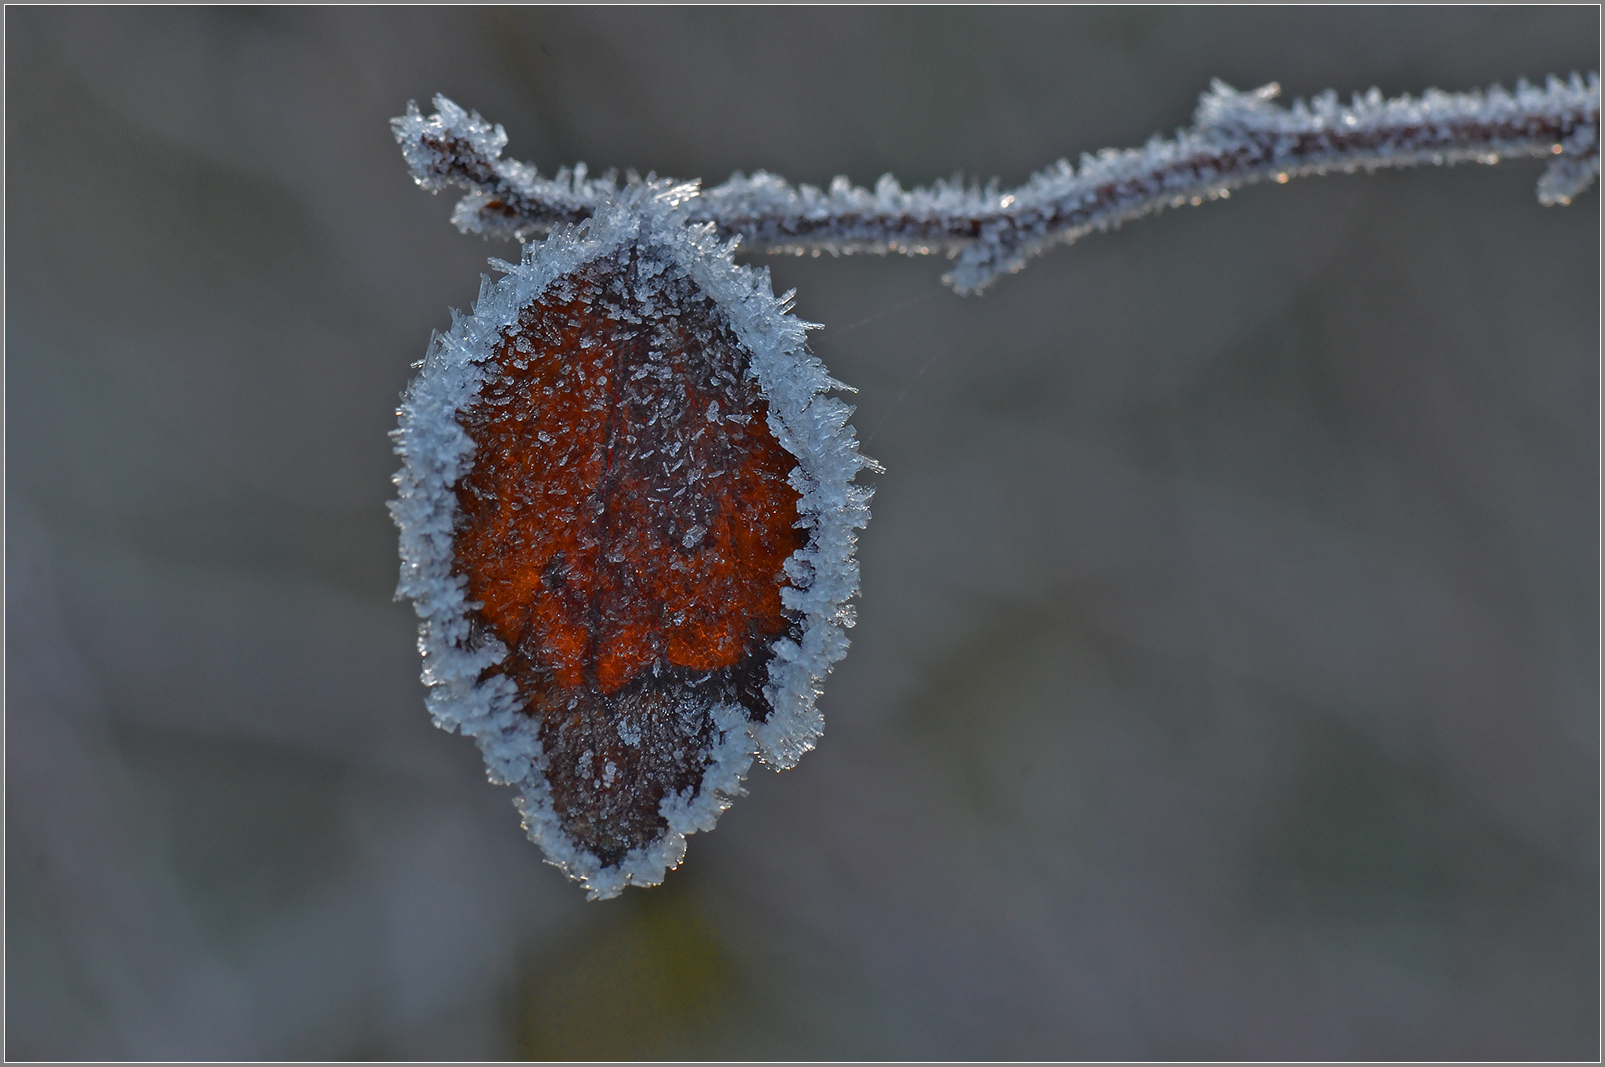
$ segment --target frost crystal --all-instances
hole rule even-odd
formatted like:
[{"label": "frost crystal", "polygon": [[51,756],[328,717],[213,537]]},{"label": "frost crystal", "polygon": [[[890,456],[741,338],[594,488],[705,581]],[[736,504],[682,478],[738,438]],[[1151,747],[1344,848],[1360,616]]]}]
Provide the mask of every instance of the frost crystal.
[{"label": "frost crystal", "polygon": [[[823,678],[847,649],[848,601],[856,592],[855,532],[867,522],[870,490],[851,483],[869,461],[858,454],[847,405],[825,394],[837,385],[805,347],[805,324],[786,313],[791,296],[774,297],[766,271],[736,266],[711,226],[686,219],[695,187],[657,182],[631,186],[576,225],[558,224],[497,282],[484,281],[473,313],[436,338],[404,399],[394,445],[403,462],[391,511],[401,531],[401,594],[417,606],[429,708],[438,725],[476,738],[493,781],[514,785],[526,829],[553,862],[599,897],[659,881],[684,855],[686,835],[710,828],[736,795],[754,755],[778,769],[792,766],[823,729],[815,701]],[[443,152],[448,142],[498,152],[504,135],[456,111],[447,126],[456,141],[419,139],[418,153]]]},{"label": "frost crystal", "polygon": [[[1537,190],[1543,204],[1566,204],[1598,175],[1599,78],[1595,73],[1537,87],[1518,81],[1516,89],[1385,98],[1375,89],[1343,106],[1332,91],[1285,108],[1275,105],[1276,84],[1243,94],[1218,81],[1201,98],[1193,127],[1168,140],[1156,137],[1142,148],[1084,154],[1078,169],[1063,159],[1014,190],[943,183],[906,191],[888,174],[871,191],[838,177],[826,191],[765,173],[734,176],[685,205],[689,220],[713,224],[722,236],[740,236],[749,251],[770,252],[949,254],[959,261],[945,280],[960,292],[976,292],[1047,248],[1161,209],[1214,200],[1245,184],[1314,174],[1524,157],[1552,158]],[[452,184],[468,189],[452,219],[463,231],[527,239],[588,215],[618,191],[613,174],[592,181],[582,164],[547,181],[529,165],[499,158],[506,134],[437,95],[437,114],[426,119],[413,107],[393,125],[418,183],[434,191]]]}]

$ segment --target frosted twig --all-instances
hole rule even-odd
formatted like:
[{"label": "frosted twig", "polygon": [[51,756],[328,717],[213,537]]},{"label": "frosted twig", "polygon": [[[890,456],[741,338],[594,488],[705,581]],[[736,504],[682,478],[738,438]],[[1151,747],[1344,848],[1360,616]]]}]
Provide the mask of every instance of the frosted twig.
[{"label": "frosted twig", "polygon": [[[1084,154],[1078,169],[1063,160],[1010,191],[942,182],[906,191],[888,174],[870,191],[838,176],[826,191],[758,171],[695,194],[687,205],[690,221],[708,223],[754,252],[947,254],[958,262],[944,280],[961,293],[975,293],[1003,274],[1018,270],[1044,249],[1161,209],[1213,200],[1249,183],[1315,174],[1520,157],[1555,157],[1538,182],[1538,197],[1545,205],[1566,204],[1599,175],[1600,82],[1597,72],[1563,81],[1551,76],[1542,89],[1519,81],[1514,93],[1499,89],[1384,99],[1376,88],[1344,107],[1333,90],[1285,108],[1271,102],[1281,91],[1275,83],[1243,94],[1217,80],[1201,98],[1191,127],[1169,140],[1156,136],[1141,148]],[[523,240],[544,235],[556,224],[579,222],[618,194],[621,184],[613,172],[591,179],[582,163],[546,180],[529,164],[500,159],[506,132],[437,95],[436,114],[425,118],[414,105],[392,125],[417,182],[433,192],[453,185],[469,190],[452,214],[460,230]]]}]

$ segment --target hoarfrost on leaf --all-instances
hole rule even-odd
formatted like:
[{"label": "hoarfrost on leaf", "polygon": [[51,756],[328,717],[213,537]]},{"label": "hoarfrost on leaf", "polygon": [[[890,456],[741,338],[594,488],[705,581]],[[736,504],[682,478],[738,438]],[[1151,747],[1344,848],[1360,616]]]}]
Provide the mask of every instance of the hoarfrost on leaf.
[{"label": "hoarfrost on leaf", "polygon": [[[684,855],[686,834],[709,829],[735,796],[754,756],[779,769],[793,765],[823,729],[816,701],[822,679],[846,650],[844,607],[857,590],[855,532],[867,522],[870,490],[850,483],[864,467],[842,404],[825,395],[835,384],[805,345],[805,325],[785,312],[764,271],[736,265],[712,227],[686,217],[687,185],[661,182],[630,186],[578,224],[560,224],[482,288],[473,312],[435,338],[403,402],[394,442],[403,462],[392,512],[401,531],[402,579],[397,592],[415,601],[431,712],[438,725],[476,738],[494,781],[515,785],[526,830],[553,862],[599,897],[659,881]],[[500,132],[459,110],[447,112],[424,158],[438,163],[464,144],[500,148]],[[789,575],[833,575],[797,587]]]}]

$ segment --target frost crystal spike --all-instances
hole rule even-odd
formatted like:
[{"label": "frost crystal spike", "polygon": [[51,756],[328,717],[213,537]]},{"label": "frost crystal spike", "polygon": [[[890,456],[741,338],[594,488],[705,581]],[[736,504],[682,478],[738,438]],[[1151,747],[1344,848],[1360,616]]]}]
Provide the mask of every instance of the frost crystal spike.
[{"label": "frost crystal spike", "polygon": [[401,532],[401,594],[416,603],[430,711],[438,725],[476,738],[494,782],[514,785],[528,835],[594,898],[615,896],[627,885],[655,885],[684,857],[687,835],[710,828],[736,795],[754,756],[780,770],[794,765],[823,729],[815,701],[822,679],[845,652],[857,579],[854,532],[867,522],[870,490],[851,483],[871,462],[858,454],[847,405],[826,394],[838,384],[805,346],[805,324],[787,313],[791,296],[774,297],[766,271],[736,266],[711,226],[687,223],[684,207],[696,186],[656,182],[632,186],[577,225],[560,225],[482,288],[473,313],[434,340],[402,404],[394,448],[404,461],[391,510]]}]

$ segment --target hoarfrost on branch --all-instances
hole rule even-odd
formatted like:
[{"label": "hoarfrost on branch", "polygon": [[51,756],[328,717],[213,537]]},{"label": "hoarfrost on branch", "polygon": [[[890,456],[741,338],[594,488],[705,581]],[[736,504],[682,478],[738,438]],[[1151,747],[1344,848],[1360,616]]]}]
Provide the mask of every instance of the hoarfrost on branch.
[{"label": "hoarfrost on branch", "polygon": [[[709,224],[754,252],[948,254],[957,264],[943,279],[960,293],[975,293],[1047,248],[1161,209],[1217,199],[1248,183],[1332,172],[1529,157],[1550,158],[1536,190],[1544,205],[1565,204],[1595,180],[1599,171],[1600,78],[1594,73],[1514,88],[1385,98],[1376,88],[1344,105],[1332,90],[1285,108],[1274,103],[1279,85],[1241,93],[1217,80],[1201,98],[1191,128],[1136,148],[1083,155],[1078,168],[1063,159],[1012,190],[944,182],[906,190],[888,174],[871,191],[838,176],[826,191],[759,171],[701,191],[688,182],[687,221]],[[580,222],[619,194],[622,184],[613,171],[593,179],[582,163],[544,179],[532,165],[500,157],[507,140],[505,130],[437,95],[436,113],[425,118],[413,104],[392,126],[416,181],[434,192],[453,185],[467,190],[452,219],[462,232],[530,240],[562,224]]]}]

